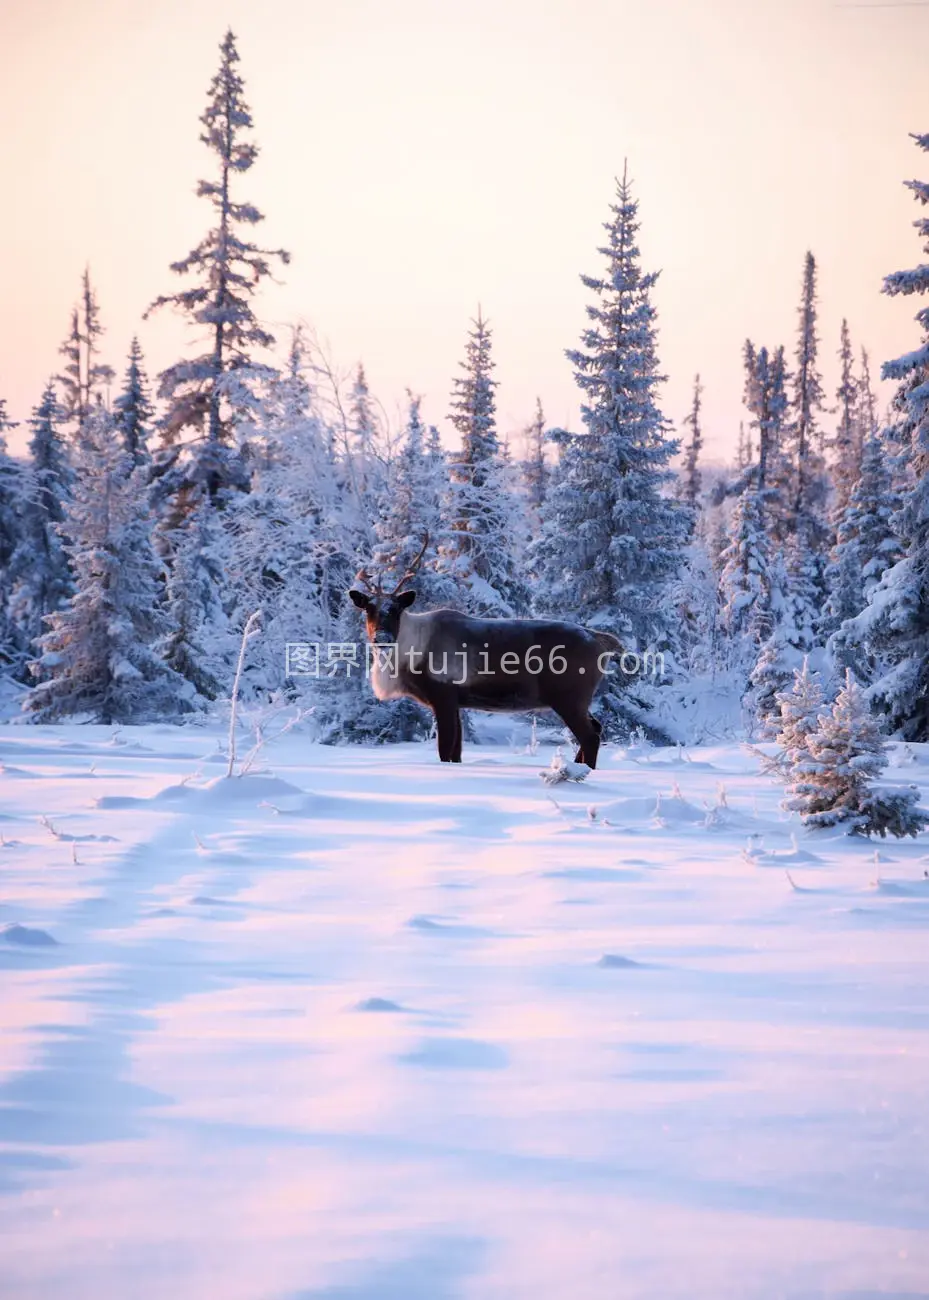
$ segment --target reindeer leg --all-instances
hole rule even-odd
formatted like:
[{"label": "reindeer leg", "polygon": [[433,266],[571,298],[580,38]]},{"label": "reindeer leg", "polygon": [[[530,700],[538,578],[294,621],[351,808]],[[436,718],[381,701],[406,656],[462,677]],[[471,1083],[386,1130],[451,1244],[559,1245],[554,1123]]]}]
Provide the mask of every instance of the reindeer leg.
[{"label": "reindeer leg", "polygon": [[456,735],[460,735],[460,718],[456,701],[452,693],[443,691],[435,696],[431,703],[436,720],[437,728],[438,754],[441,762],[460,761],[460,755],[457,760],[454,755]]},{"label": "reindeer leg", "polygon": [[579,745],[574,761],[585,763],[590,769],[595,769],[600,743],[601,724],[584,710],[567,708],[554,710],[573,734]]},{"label": "reindeer leg", "polygon": [[602,725],[600,721],[592,715],[588,713],[588,721],[593,729],[594,735],[592,742],[589,743],[592,750],[589,759],[584,759],[592,769],[595,769],[602,737]]},{"label": "reindeer leg", "polygon": [[455,720],[456,724],[455,739],[452,749],[451,762],[461,763],[461,758],[463,731],[462,722],[460,709],[456,707]]}]

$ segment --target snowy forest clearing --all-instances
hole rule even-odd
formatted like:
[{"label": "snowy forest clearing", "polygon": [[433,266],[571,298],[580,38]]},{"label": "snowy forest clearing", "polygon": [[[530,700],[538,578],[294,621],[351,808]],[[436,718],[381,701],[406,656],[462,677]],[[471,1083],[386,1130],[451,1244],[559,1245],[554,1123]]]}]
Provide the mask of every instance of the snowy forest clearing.
[{"label": "snowy forest clearing", "polygon": [[[113,1297],[244,1300],[444,1300],[459,1297],[735,1298],[929,1296],[929,1003],[929,838],[873,844],[833,832],[808,833],[778,808],[783,791],[745,748],[606,750],[586,782],[547,789],[537,775],[553,754],[474,745],[460,768],[438,764],[431,745],[324,749],[291,732],[261,752],[262,773],[226,781],[218,727],[1,729],[0,961],[4,988],[0,1095],[1,1292],[18,1300]],[[893,746],[888,781],[929,787],[929,746]]]}]

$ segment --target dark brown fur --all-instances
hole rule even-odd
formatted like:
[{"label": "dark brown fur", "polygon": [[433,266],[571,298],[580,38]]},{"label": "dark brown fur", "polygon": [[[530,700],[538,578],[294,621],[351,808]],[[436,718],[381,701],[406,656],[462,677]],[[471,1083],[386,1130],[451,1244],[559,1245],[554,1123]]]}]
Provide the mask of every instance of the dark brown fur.
[{"label": "dark brown fur", "polygon": [[442,762],[461,762],[461,708],[506,712],[551,709],[559,716],[578,741],[576,760],[595,768],[600,744],[601,723],[590,715],[590,702],[603,676],[608,658],[622,648],[613,635],[561,621],[474,618],[447,608],[416,615],[407,611],[415,598],[413,591],[369,594],[353,588],[349,594],[354,603],[365,612],[367,636],[371,643],[397,646],[396,674],[374,673],[374,690],[380,698],[410,697],[429,707],[436,718],[439,756]]}]

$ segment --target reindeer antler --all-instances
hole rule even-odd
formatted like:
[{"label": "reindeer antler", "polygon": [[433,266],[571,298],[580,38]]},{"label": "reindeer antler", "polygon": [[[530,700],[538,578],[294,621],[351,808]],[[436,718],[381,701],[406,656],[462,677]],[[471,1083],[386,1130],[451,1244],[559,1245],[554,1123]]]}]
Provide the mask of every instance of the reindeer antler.
[{"label": "reindeer antler", "polygon": [[397,595],[405,584],[410,581],[415,577],[423,559],[429,543],[429,535],[426,531],[420,551],[394,589],[389,595],[393,596]]},{"label": "reindeer antler", "polygon": [[372,595],[381,596],[385,594],[379,582],[371,578],[366,568],[362,568],[357,573],[354,581],[364,585]]}]

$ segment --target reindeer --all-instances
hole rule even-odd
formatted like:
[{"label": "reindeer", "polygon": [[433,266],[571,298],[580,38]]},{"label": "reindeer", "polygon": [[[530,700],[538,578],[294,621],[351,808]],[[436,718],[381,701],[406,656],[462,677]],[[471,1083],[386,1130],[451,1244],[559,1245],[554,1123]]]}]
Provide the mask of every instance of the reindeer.
[{"label": "reindeer", "polygon": [[428,535],[416,559],[389,593],[363,569],[357,575],[349,597],[365,614],[367,639],[372,645],[372,684],[377,699],[412,698],[431,709],[436,719],[439,758],[443,762],[460,762],[462,745],[461,708],[506,712],[552,709],[572,732],[579,746],[574,760],[596,767],[602,726],[589,712],[592,698],[606,670],[608,659],[623,648],[615,636],[562,621],[478,618],[447,608],[420,613],[409,612],[417,594],[406,585],[414,579],[428,544]]}]

